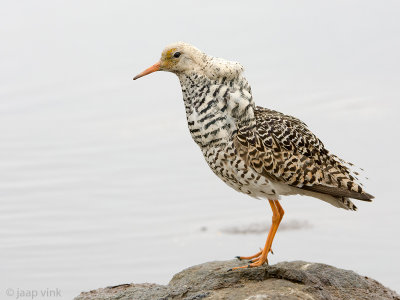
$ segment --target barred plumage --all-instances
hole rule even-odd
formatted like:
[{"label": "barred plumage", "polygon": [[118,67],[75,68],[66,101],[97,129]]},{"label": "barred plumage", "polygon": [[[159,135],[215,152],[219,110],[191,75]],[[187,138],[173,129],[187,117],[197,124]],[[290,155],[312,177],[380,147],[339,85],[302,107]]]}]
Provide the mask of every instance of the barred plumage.
[{"label": "barred plumage", "polygon": [[336,156],[332,155],[325,149],[323,144],[307,127],[305,123],[293,117],[268,109],[256,107],[255,111],[256,121],[255,129],[239,125],[238,133],[236,137],[238,148],[242,148],[250,166],[259,173],[274,180],[285,183],[296,188],[329,195],[334,197],[346,206],[343,208],[356,209],[348,198],[352,198],[369,201],[373,198],[370,194],[366,193],[357,181],[356,177]]},{"label": "barred plumage", "polygon": [[370,202],[373,196],[365,192],[355,175],[344,161],[326,150],[322,142],[308,129],[307,125],[298,119],[269,109],[255,106],[249,84],[243,74],[243,68],[240,64],[209,56],[189,44],[177,43],[167,47],[163,52],[160,62],[141,73],[135,79],[158,70],[174,72],[180,80],[189,130],[193,139],[198,145],[212,171],[227,184],[236,190],[256,198],[267,198],[274,213],[272,226],[264,250],[256,255],[248,258],[256,258],[251,267],[265,263],[274,236],[284,212],[279,203],[280,196],[297,194],[311,196],[345,209],[356,210],[356,206],[349,199],[353,198]]}]

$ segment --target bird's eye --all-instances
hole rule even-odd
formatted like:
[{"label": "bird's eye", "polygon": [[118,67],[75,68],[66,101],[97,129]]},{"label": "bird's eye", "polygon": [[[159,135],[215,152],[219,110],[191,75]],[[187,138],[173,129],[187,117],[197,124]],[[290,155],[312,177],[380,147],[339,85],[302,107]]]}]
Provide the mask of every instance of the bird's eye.
[{"label": "bird's eye", "polygon": [[176,58],[180,57],[181,53],[179,52],[175,52],[173,56]]}]

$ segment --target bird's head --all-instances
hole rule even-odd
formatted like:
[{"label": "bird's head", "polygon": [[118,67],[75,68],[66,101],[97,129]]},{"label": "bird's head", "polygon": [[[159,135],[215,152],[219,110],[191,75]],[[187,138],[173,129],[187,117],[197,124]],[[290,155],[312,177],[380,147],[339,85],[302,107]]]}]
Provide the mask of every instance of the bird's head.
[{"label": "bird's head", "polygon": [[194,71],[200,67],[201,63],[206,55],[199,50],[195,47],[189,44],[180,42],[169,45],[162,52],[160,60],[155,64],[142,72],[133,78],[135,80],[156,71],[167,71],[175,73],[179,73],[191,71]]},{"label": "bird's head", "polygon": [[243,67],[241,64],[223,59],[210,56],[204,53],[192,45],[183,42],[179,42],[167,46],[163,51],[160,60],[155,64],[142,72],[132,79],[135,80],[156,71],[167,71],[172,72],[178,75],[183,74],[194,73],[205,76],[211,79],[216,79],[224,77],[231,79],[238,77],[243,71]]}]

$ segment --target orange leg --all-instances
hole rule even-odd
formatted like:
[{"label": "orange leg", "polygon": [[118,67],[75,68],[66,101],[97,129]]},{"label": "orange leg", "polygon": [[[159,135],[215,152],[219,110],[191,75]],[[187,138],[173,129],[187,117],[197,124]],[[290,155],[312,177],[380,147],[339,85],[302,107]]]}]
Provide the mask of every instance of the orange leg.
[{"label": "orange leg", "polygon": [[[249,262],[256,262],[260,257],[263,251],[264,250],[260,248],[260,251],[257,253],[251,256],[245,257],[240,256],[236,256],[237,259],[242,260],[252,260]],[[280,215],[279,223],[282,219],[284,212],[284,211],[279,202],[280,201],[274,200],[270,200],[273,201],[274,201],[275,205],[276,205]],[[273,255],[274,254],[271,248],[270,251]],[[279,224],[277,225],[279,226]]]},{"label": "orange leg", "polygon": [[[278,226],[279,226],[284,214],[284,211],[282,207],[279,202],[280,201],[275,200],[274,203],[276,206],[280,215],[279,221],[277,225]],[[251,257],[254,258],[249,261],[250,263],[254,263],[260,260],[261,258],[262,250],[261,252],[260,250],[259,255]],[[271,248],[270,247],[270,251],[273,255],[273,252]],[[266,262],[268,263],[268,259]]]},{"label": "orange leg", "polygon": [[271,207],[273,213],[272,220],[272,224],[270,229],[268,235],[264,249],[260,252],[252,256],[246,257],[238,257],[241,259],[251,259],[255,258],[252,263],[246,266],[232,268],[235,269],[251,267],[255,267],[263,265],[265,262],[269,263],[267,258],[268,254],[271,250],[272,243],[275,236],[276,232],[283,217],[284,211],[280,204],[278,200],[268,200]]}]

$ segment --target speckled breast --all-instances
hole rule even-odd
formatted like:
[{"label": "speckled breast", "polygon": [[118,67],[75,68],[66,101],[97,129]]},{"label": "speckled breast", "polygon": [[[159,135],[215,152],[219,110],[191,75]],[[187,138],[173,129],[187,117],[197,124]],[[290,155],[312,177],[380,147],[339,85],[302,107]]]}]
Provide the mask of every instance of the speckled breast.
[{"label": "speckled breast", "polygon": [[277,200],[279,196],[274,188],[274,183],[257,173],[246,165],[245,161],[239,156],[232,140],[227,144],[201,150],[208,164],[214,173],[223,181],[228,185],[238,191],[249,195],[256,198],[267,198],[273,200]]}]

